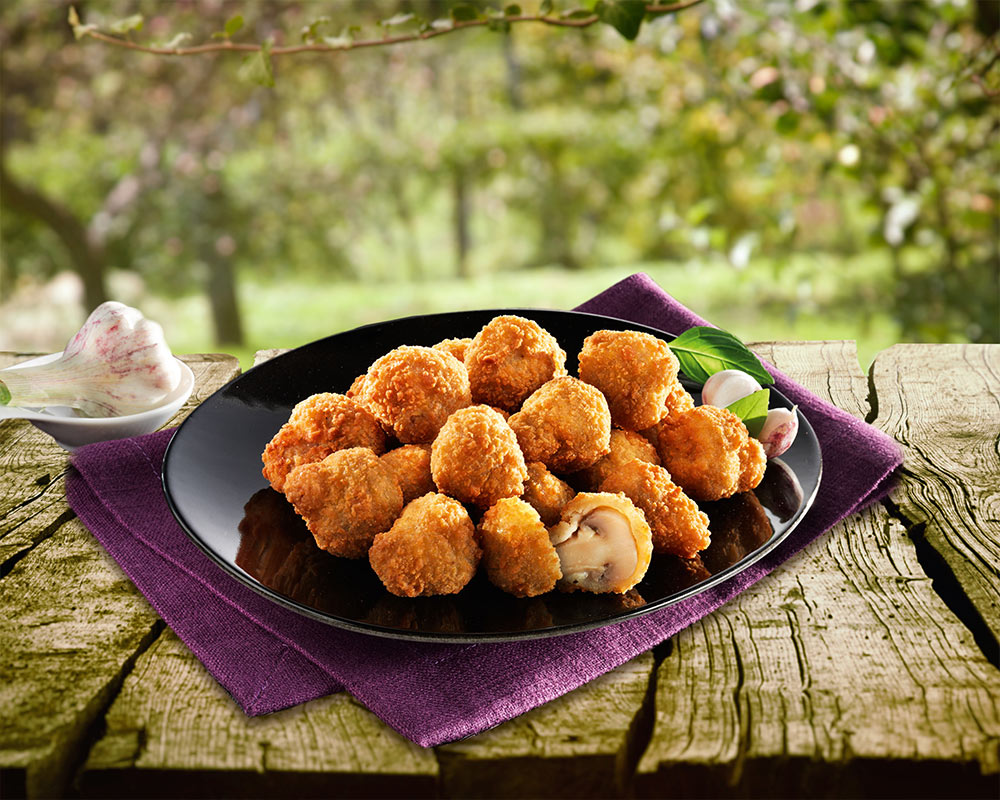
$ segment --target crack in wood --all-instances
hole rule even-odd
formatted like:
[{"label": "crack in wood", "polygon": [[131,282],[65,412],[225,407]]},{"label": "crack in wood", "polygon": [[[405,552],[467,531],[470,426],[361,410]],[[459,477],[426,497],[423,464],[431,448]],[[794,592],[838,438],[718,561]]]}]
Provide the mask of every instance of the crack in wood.
[{"label": "crack in wood", "polygon": [[[106,714],[120,694],[125,681],[134,669],[141,655],[151,648],[166,628],[166,624],[162,619],[157,618],[115,675],[109,681],[99,698],[99,705],[94,711],[80,738],[69,746],[66,773],[68,785],[71,775],[74,788],[78,783],[78,778],[93,745],[101,739],[106,732]],[[144,731],[139,731],[137,738],[137,758],[145,744]],[[60,795],[64,795],[69,785],[61,787]]]},{"label": "crack in wood", "polygon": [[75,513],[68,508],[52,522],[42,530],[32,544],[0,563],[0,579],[6,577],[24,557],[30,554],[33,550],[52,536],[65,524],[76,517]]},{"label": "crack in wood", "polygon": [[1000,643],[990,627],[970,599],[950,566],[941,554],[926,538],[926,522],[911,520],[889,496],[882,500],[882,505],[892,517],[904,525],[908,536],[913,543],[918,561],[929,579],[935,592],[958,619],[969,631],[986,660],[1000,670]]}]

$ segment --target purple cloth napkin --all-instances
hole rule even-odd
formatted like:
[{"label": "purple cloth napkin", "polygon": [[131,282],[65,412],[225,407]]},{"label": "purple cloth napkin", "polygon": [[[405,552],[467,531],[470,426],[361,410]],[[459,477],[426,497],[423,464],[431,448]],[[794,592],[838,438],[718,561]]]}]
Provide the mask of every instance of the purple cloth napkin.
[{"label": "purple cloth napkin", "polygon": [[[345,688],[394,729],[420,745],[430,746],[478,733],[565,693],[622,664],[668,638],[742,592],[847,515],[887,492],[889,476],[901,462],[900,450],[889,437],[813,395],[772,369],[777,387],[807,415],[821,443],[824,467],[821,489],[805,519],[781,546],[738,576],[681,604],[607,627],[551,639],[492,644],[440,644],[390,640],[342,630],[302,616],[264,599],[223,572],[188,539],[169,512],[161,487],[161,461],[172,431],[87,446],[77,451],[67,485],[69,504],[171,627],[250,716],[271,712]],[[630,277],[581,306],[580,310],[614,316],[677,333],[705,322],[667,295],[646,275]]]}]

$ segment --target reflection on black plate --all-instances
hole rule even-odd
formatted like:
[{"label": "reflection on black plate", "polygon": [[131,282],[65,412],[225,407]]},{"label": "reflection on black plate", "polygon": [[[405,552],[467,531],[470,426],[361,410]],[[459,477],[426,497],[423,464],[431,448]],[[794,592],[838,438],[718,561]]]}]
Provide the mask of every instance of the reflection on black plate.
[{"label": "reflection on black plate", "polygon": [[[671,335],[622,320],[580,313],[516,309],[460,312],[394,320],[332,336],[297,349],[254,368],[214,394],[192,413],[171,441],[164,463],[164,488],[173,513],[197,545],[232,575],[273,601],[330,624],[379,635],[422,640],[484,642],[560,635],[614,623],[666,606],[700,592],[740,572],[775,547],[789,534],[811,504],[820,483],[821,459],[816,435],[801,414],[798,439],[781,461],[771,460],[758,490],[700,506],[710,516],[711,546],[693,560],[655,554],[645,579],[625,596],[553,592],[537,598],[519,599],[497,590],[480,573],[458,596],[406,599],[388,594],[364,560],[341,559],[321,551],[283,496],[269,488],[262,476],[260,454],[296,402],[318,391],[342,391],[378,357],[399,344],[433,344],[445,338],[471,336],[497,314],[514,313],[534,319],[553,334],[568,353],[567,368],[575,374],[575,356],[587,335],[601,328],[643,330],[669,340]],[[792,407],[785,397],[772,390],[772,406]]]}]

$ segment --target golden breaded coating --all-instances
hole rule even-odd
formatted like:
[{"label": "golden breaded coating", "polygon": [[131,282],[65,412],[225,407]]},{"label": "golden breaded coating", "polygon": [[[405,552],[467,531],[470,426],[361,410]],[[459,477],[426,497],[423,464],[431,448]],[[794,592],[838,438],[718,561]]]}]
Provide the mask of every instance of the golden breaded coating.
[{"label": "golden breaded coating", "polygon": [[651,529],[653,548],[655,553],[668,553],[687,559],[708,547],[710,542],[709,519],[687,495],[672,481],[669,473],[660,466],[636,459],[621,465],[604,480],[600,487],[603,492],[621,492],[642,510]]},{"label": "golden breaded coating", "polygon": [[703,405],[664,421],[660,428],[658,439],[658,451],[662,463],[673,479],[688,495],[697,500],[715,500],[730,496],[739,490],[744,481],[743,473],[746,466],[747,474],[746,483],[752,483],[759,469],[757,448],[748,443],[749,435],[743,422],[729,410]]},{"label": "golden breaded coating", "polygon": [[262,473],[276,491],[282,491],[288,474],[297,466],[321,460],[334,451],[352,447],[367,447],[380,454],[386,447],[386,437],[381,427],[372,415],[353,400],[341,394],[321,393],[313,395],[298,403],[293,409],[289,419],[270,441],[262,455],[263,465]]},{"label": "golden breaded coating", "polygon": [[503,497],[517,497],[523,492],[527,469],[515,434],[500,414],[488,406],[474,405],[457,411],[449,417],[434,440],[431,451],[431,470],[434,481],[440,492],[483,509],[487,509]]},{"label": "golden breaded coating", "polygon": [[466,352],[473,339],[467,336],[466,338],[452,338],[443,340],[434,345],[433,348],[449,353],[464,363]]},{"label": "golden breaded coating", "polygon": [[532,462],[527,464],[528,477],[525,481],[525,489],[520,497],[535,509],[546,526],[551,526],[558,522],[562,509],[575,495],[575,491],[565,482],[553,474],[540,462]]},{"label": "golden breaded coating", "polygon": [[466,351],[465,358],[474,402],[496,406],[512,412],[517,410],[528,396],[550,379],[566,374],[565,365],[566,355],[554,337],[533,321],[517,316],[497,316],[480,330]]},{"label": "golden breaded coating", "polygon": [[749,435],[747,440],[740,452],[740,465],[741,473],[737,492],[749,492],[758,486],[762,480],[767,466],[767,459],[761,442]]},{"label": "golden breaded coating", "polygon": [[607,398],[613,424],[631,430],[640,430],[655,424],[662,416],[667,396],[677,383],[679,364],[666,342],[649,334],[635,331],[600,330],[588,336],[579,355],[579,378],[597,387]]},{"label": "golden breaded coating", "polygon": [[547,382],[533,393],[524,403],[520,411],[512,415],[508,422],[515,433],[526,460],[543,462],[553,472],[565,474],[588,467],[610,451],[611,418],[605,398],[596,388],[574,377],[562,376]]},{"label": "golden breaded coating", "polygon": [[357,447],[336,451],[320,461],[296,467],[285,480],[285,494],[299,515],[304,519],[318,546],[332,554],[349,558],[358,558],[365,555],[376,534],[389,529],[403,508],[402,494],[392,473],[369,448]]},{"label": "golden breaded coating", "polygon": [[620,467],[633,459],[637,459],[660,466],[660,460],[655,448],[649,441],[639,434],[628,430],[612,429],[610,439],[610,452],[589,467],[575,474],[572,478],[576,484],[591,490],[597,490],[606,478]]},{"label": "golden breaded coating", "polygon": [[580,590],[596,593],[626,593],[641,581],[649,567],[652,551],[651,532],[643,514],[625,495],[618,493],[594,493],[582,492],[564,507],[560,522],[550,529],[550,539],[556,550],[563,576],[557,586],[566,591]]},{"label": "golden breaded coating", "polygon": [[405,345],[396,348],[374,362],[367,373],[359,401],[402,443],[428,443],[432,441],[443,424],[453,412],[471,404],[468,374],[463,364],[451,355],[432,348]]},{"label": "golden breaded coating", "polygon": [[518,597],[533,597],[552,590],[562,576],[559,559],[545,526],[534,508],[519,498],[504,498],[486,511],[478,527],[479,541],[483,551],[483,560],[489,580],[502,590]]},{"label": "golden breaded coating", "polygon": [[390,450],[381,456],[382,461],[393,473],[402,491],[404,505],[417,498],[436,490],[430,467],[430,446],[425,444],[419,445],[406,445]]},{"label": "golden breaded coating", "polygon": [[362,374],[355,378],[345,395],[351,398],[358,398],[361,396],[364,386],[364,382],[366,378],[366,374]]},{"label": "golden breaded coating", "polygon": [[655,447],[658,447],[658,439],[661,426],[677,415],[695,408],[695,403],[693,397],[678,380],[668,394],[664,406],[660,420],[652,426],[638,431],[641,435]]},{"label": "golden breaded coating", "polygon": [[406,597],[452,594],[459,592],[474,575],[482,553],[476,541],[474,526],[465,508],[458,501],[437,493],[430,493],[409,503],[390,529],[377,535],[368,554],[371,566],[387,589],[395,595]]}]

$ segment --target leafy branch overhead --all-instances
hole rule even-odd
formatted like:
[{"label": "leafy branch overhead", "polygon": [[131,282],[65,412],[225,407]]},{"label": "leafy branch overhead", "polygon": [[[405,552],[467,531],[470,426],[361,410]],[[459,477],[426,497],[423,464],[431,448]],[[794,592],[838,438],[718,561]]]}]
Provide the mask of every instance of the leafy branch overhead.
[{"label": "leafy branch overhead", "polygon": [[243,17],[238,14],[227,21],[223,30],[213,33],[210,41],[191,45],[192,35],[185,32],[176,33],[169,41],[144,43],[132,40],[131,33],[142,30],[144,19],[139,13],[107,24],[83,23],[75,7],[70,7],[68,20],[76,39],[91,38],[107,44],[149,54],[164,56],[186,56],[220,52],[245,53],[245,60],[240,73],[246,80],[267,86],[274,86],[273,58],[307,52],[336,52],[424,40],[461,30],[483,27],[506,34],[514,24],[534,23],[567,28],[586,28],[599,23],[610,25],[627,40],[635,40],[646,18],[673,13],[698,5],[705,0],[685,0],[673,3],[648,3],[642,0],[591,0],[587,6],[557,10],[551,0],[542,0],[535,13],[525,13],[519,5],[511,4],[501,10],[483,9],[469,3],[459,3],[453,6],[447,18],[429,20],[412,13],[402,13],[374,23],[380,35],[363,39],[361,27],[352,25],[335,28],[335,21],[329,17],[321,17],[304,26],[300,31],[301,44],[276,46],[269,40],[262,43],[238,42],[233,39],[244,27]]}]

